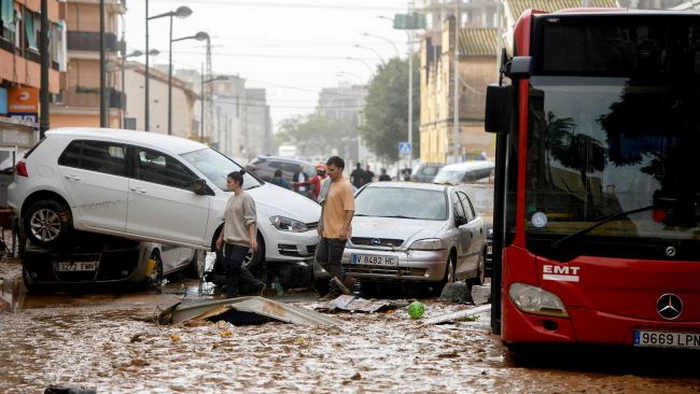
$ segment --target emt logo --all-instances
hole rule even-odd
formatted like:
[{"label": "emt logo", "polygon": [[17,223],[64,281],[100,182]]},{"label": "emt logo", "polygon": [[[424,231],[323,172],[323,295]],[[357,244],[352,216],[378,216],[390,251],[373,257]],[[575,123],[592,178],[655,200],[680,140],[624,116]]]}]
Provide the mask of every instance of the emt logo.
[{"label": "emt logo", "polygon": [[543,280],[559,281],[572,282],[579,282],[579,271],[581,267],[568,266],[556,265],[543,265]]}]

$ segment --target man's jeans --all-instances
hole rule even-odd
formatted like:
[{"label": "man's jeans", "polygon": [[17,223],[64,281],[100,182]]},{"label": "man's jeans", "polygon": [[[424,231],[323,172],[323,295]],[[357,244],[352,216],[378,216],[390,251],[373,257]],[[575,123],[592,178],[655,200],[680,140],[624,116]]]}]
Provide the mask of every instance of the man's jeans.
[{"label": "man's jeans", "polygon": [[347,241],[343,239],[335,239],[322,237],[316,252],[316,259],[319,263],[332,277],[336,276],[342,283],[345,279],[345,273],[342,267],[341,262],[345,246]]}]

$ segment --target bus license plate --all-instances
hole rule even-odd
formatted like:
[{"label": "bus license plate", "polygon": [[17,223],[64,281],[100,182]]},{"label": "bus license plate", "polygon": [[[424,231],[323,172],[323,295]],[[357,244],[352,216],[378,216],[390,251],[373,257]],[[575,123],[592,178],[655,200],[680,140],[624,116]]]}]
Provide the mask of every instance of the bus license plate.
[{"label": "bus license plate", "polygon": [[394,256],[363,255],[353,254],[351,260],[353,265],[365,265],[387,267],[398,267],[398,258]]},{"label": "bus license plate", "polygon": [[95,271],[97,268],[97,262],[59,262],[57,265],[57,271],[63,272],[86,271]]},{"label": "bus license plate", "polygon": [[693,349],[700,349],[700,333],[690,333],[668,332],[634,330],[634,345],[642,347],[682,348]]}]

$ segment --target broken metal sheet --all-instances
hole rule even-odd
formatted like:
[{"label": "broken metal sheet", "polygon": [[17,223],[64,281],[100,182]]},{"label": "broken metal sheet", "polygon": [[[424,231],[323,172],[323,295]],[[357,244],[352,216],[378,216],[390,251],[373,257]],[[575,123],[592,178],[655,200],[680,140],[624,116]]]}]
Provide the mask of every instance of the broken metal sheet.
[{"label": "broken metal sheet", "polygon": [[327,306],[323,306],[316,309],[333,311],[334,310],[343,310],[357,312],[365,312],[367,313],[380,312],[401,307],[407,305],[407,303],[394,302],[386,300],[369,300],[353,295],[342,295],[329,302]]},{"label": "broken metal sheet", "polygon": [[423,320],[423,324],[436,324],[443,323],[460,319],[471,317],[491,310],[491,304],[487,305],[484,305],[469,309],[465,310],[434,317],[429,319]]},{"label": "broken metal sheet", "polygon": [[317,325],[340,325],[340,321],[336,319],[308,309],[289,305],[258,296],[250,296],[210,301],[202,303],[184,305],[180,303],[173,305],[161,313],[158,320],[162,324],[176,324],[191,320],[202,320],[216,318],[229,321],[234,324],[242,325],[251,324],[259,324],[274,320],[296,324]]}]

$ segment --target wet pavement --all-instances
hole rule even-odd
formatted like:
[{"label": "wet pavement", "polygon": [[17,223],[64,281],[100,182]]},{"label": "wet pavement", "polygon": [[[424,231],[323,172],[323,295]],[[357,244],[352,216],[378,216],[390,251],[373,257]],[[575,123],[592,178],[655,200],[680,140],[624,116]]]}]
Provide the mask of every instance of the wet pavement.
[{"label": "wet pavement", "polygon": [[[191,302],[211,299],[212,288],[195,281],[170,281],[161,292],[140,292],[43,295],[26,295],[18,275],[18,262],[0,261],[0,276],[3,280],[0,306],[0,393],[38,393],[51,384],[81,384],[101,392],[150,392],[343,393],[426,392],[497,393],[700,393],[700,361],[686,354],[666,353],[647,355],[607,350],[602,353],[561,352],[535,360],[538,368],[519,368],[498,339],[469,321],[430,326],[409,318],[405,309],[373,314],[340,313],[334,316],[345,323],[335,328],[312,327],[278,323],[235,327],[223,322],[168,326],[157,326],[151,321],[162,309],[179,301]],[[464,305],[445,305],[434,299],[424,299],[427,318],[464,309]],[[273,297],[297,306],[312,308],[318,304],[314,293],[302,293]]]}]

